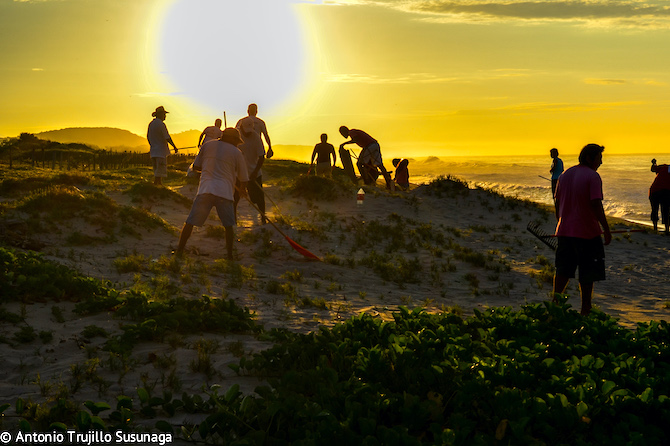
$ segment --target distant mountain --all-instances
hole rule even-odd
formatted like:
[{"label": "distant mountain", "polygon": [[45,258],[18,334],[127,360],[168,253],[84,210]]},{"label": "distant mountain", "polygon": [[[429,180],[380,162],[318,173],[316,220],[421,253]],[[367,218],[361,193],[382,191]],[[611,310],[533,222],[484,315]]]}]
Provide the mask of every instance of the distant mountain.
[{"label": "distant mountain", "polygon": [[[129,150],[132,151],[148,151],[149,147],[145,137],[137,135],[129,131],[117,128],[99,127],[87,127],[83,128],[68,128],[43,132],[34,134],[37,138],[64,143],[81,143],[106,149],[117,151]],[[201,132],[196,130],[188,130],[188,131],[177,133],[171,135],[177,147],[185,147],[197,145],[198,138]]]}]

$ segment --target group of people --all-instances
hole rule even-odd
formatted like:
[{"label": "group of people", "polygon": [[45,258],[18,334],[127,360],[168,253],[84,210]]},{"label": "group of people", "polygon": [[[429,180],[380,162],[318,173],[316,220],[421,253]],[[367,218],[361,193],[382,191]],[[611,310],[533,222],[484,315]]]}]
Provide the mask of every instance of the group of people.
[{"label": "group of people", "polygon": [[[247,109],[248,115],[238,121],[235,127],[222,129],[222,119],[216,119],[214,125],[205,128],[198,138],[198,153],[190,169],[201,173],[197,194],[191,210],[182,229],[175,254],[182,255],[194,226],[203,226],[212,208],[216,209],[225,230],[227,256],[230,260],[233,256],[232,248],[234,236],[233,227],[236,223],[237,205],[241,198],[246,198],[258,210],[262,225],[267,222],[265,211],[265,195],[263,191],[262,167],[266,158],[274,156],[265,121],[257,117],[258,109],[257,104],[250,104]],[[376,181],[379,169],[384,177],[388,188],[394,191],[396,186],[404,190],[409,190],[408,159],[394,159],[393,164],[396,168],[394,180],[384,166],[378,141],[362,130],[352,129],[343,126],[339,129],[342,136],[350,139],[339,146],[342,151],[346,144],[356,144],[362,148],[356,164],[366,185]],[[162,186],[162,179],[167,176],[167,159],[170,144],[177,154],[178,150],[171,137],[165,123],[168,112],[161,105],[151,114],[154,118],[149,124],[147,134],[154,173],[154,184]],[[316,156],[316,174],[321,175],[330,175],[336,161],[335,148],[327,142],[328,136],[324,132],[321,136],[321,142],[315,146],[311,162],[312,166]]]},{"label": "group of people", "polygon": [[[380,173],[384,177],[388,189],[393,190],[397,188],[404,190],[409,190],[409,180],[408,159],[395,158],[392,162],[395,169],[395,175],[392,180],[390,174],[384,166],[378,141],[362,130],[349,128],[345,126],[340,126],[339,131],[342,136],[349,139],[340,145],[340,154],[347,144],[355,144],[362,148],[356,163],[362,179],[366,185],[375,183]],[[328,135],[324,133],[320,136],[321,141],[315,145],[310,162],[310,169],[315,166],[317,175],[330,176],[336,164],[336,155],[333,144],[328,143]]]},{"label": "group of people", "polygon": [[[221,129],[222,121],[218,118],[213,125],[204,129],[198,140],[198,153],[192,165],[194,170],[200,172],[200,179],[197,193],[190,212],[182,229],[175,254],[182,255],[194,226],[203,226],[212,208],[215,208],[225,230],[227,259],[232,259],[234,234],[233,227],[236,223],[236,212],[237,204],[241,198],[247,198],[259,212],[262,224],[266,223],[265,206],[265,199],[262,187],[262,167],[265,159],[274,156],[265,122],[257,117],[258,108],[256,104],[249,104],[248,115],[238,121],[235,127]],[[167,174],[166,159],[169,154],[169,144],[178,152],[177,148],[171,138],[164,122],[168,112],[161,105],[153,113],[154,119],[148,126],[147,139],[150,145],[150,155],[154,169],[154,184],[160,185]],[[263,138],[268,147],[266,151]]]},{"label": "group of people", "polygon": [[[265,122],[257,117],[258,108],[255,103],[248,106],[248,116],[239,120],[234,128],[221,129],[221,120],[217,119],[214,126],[208,127],[201,134],[198,143],[199,150],[192,167],[201,173],[197,195],[181,232],[176,254],[181,256],[194,226],[202,226],[214,206],[225,229],[227,258],[233,259],[233,227],[236,223],[236,207],[240,198],[247,198],[259,211],[262,223],[266,222],[264,193],[262,189],[262,167],[265,159],[272,157],[273,153]],[[578,270],[581,299],[581,314],[586,315],[590,313],[594,282],[605,279],[604,246],[610,244],[612,236],[602,204],[603,197],[602,180],[597,171],[602,163],[604,147],[597,144],[587,144],[580,152],[578,165],[565,170],[557,149],[551,149],[552,165],[550,170],[557,222],[556,234],[558,242],[555,261],[556,270],[553,282],[553,300],[563,293]],[[394,159],[393,164],[396,169],[395,181],[384,167],[378,142],[364,131],[343,126],[339,130],[342,136],[349,139],[339,146],[342,151],[347,144],[356,144],[362,148],[356,164],[365,183],[376,181],[377,168],[381,172],[389,189],[394,190],[396,184],[405,190],[410,185],[406,159]],[[150,145],[156,185],[167,175],[165,159],[169,153],[168,143],[177,151],[164,123],[167,111],[159,106],[153,114],[155,118],[149,125],[147,136]],[[654,228],[658,222],[658,207],[661,207],[662,220],[668,232],[670,205],[670,165],[657,165],[654,158],[651,169],[657,176],[650,190]],[[329,175],[336,160],[335,148],[327,142],[327,134],[321,134],[321,142],[314,147],[311,163],[316,159],[316,173],[322,175]],[[263,138],[268,146],[266,153]]]}]

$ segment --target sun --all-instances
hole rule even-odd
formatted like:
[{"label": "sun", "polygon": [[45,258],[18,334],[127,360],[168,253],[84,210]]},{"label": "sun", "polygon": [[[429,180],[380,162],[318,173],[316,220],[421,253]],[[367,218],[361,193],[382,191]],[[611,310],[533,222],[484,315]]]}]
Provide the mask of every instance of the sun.
[{"label": "sun", "polygon": [[168,6],[158,32],[160,53],[159,58],[160,72],[169,79],[176,90],[173,94],[184,96],[215,111],[228,110],[241,114],[245,113],[248,104],[254,102],[266,112],[277,107],[292,97],[304,81],[305,73],[305,48],[300,24],[290,1],[286,0],[176,0]]}]

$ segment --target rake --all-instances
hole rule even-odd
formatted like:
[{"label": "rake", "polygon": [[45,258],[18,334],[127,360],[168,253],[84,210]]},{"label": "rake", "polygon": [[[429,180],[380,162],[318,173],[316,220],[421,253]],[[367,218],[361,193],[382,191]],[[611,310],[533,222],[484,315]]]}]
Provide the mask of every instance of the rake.
[{"label": "rake", "polygon": [[558,241],[554,234],[549,234],[544,231],[540,228],[538,223],[533,222],[529,222],[527,226],[527,230],[542,242],[550,248],[556,252]]},{"label": "rake", "polygon": [[[547,233],[540,228],[538,223],[533,222],[529,222],[527,226],[527,230],[546,245],[555,251],[557,248],[558,240],[556,235]],[[627,229],[623,230],[613,230],[609,233],[620,233],[643,232],[647,231],[644,229]]]}]

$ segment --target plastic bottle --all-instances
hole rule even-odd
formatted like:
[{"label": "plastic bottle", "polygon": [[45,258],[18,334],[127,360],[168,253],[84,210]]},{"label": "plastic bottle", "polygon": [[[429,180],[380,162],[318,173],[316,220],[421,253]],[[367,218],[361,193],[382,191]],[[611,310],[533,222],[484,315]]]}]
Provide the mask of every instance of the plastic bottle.
[{"label": "plastic bottle", "polygon": [[357,193],[357,205],[362,205],[364,201],[365,195],[364,189],[360,188]]}]

